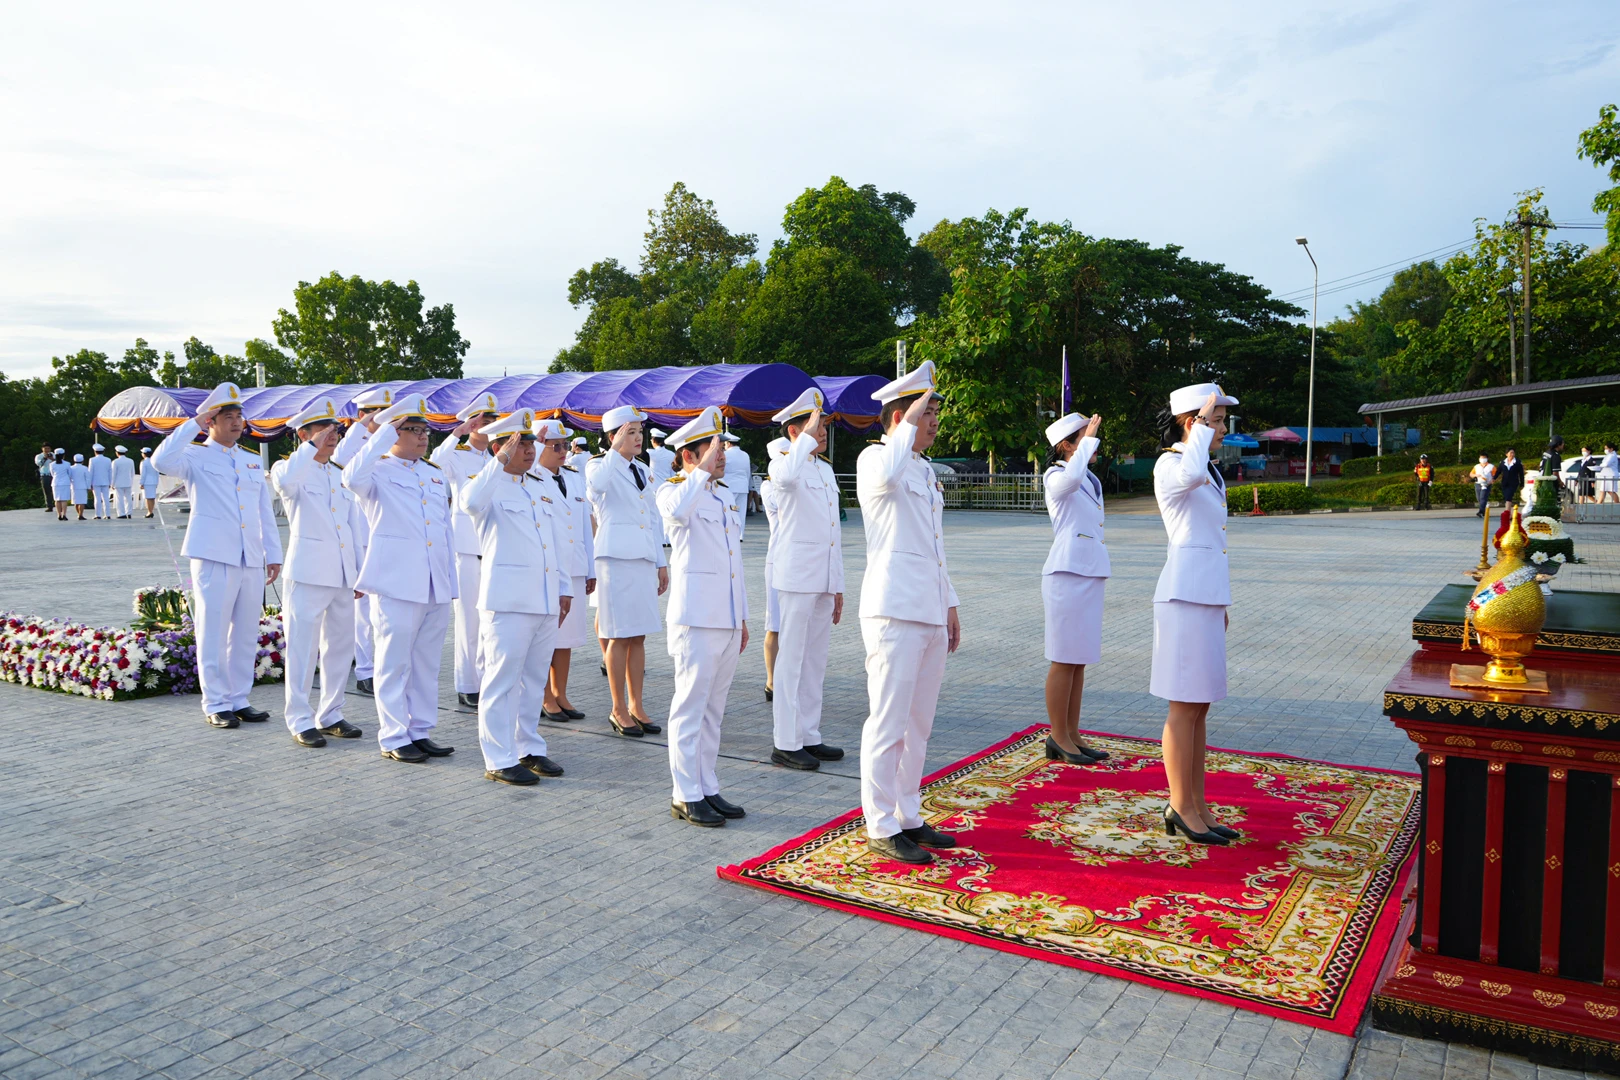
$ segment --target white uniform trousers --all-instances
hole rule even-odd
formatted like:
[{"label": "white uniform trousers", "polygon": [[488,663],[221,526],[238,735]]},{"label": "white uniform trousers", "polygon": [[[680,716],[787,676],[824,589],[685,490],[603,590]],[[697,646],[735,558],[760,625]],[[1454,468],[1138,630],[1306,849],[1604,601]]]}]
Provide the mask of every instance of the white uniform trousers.
[{"label": "white uniform trousers", "polygon": [[115,496],[115,511],[118,517],[127,517],[132,516],[134,508],[132,496],[132,487],[122,486],[114,488]]},{"label": "white uniform trousers", "polygon": [[675,686],[667,726],[667,734],[674,801],[692,803],[720,793],[716,770],[725,702],[738,664],[742,629],[709,628],[670,624],[668,628],[668,651],[673,660]]},{"label": "white uniform trousers", "polygon": [[94,494],[95,518],[113,517],[110,485],[95,485],[92,489]]},{"label": "white uniform trousers", "polygon": [[517,765],[523,757],[546,755],[547,746],[537,727],[559,623],[558,615],[481,611],[479,647],[484,661],[478,708],[480,744],[487,770],[493,771]]},{"label": "white uniform trousers", "polygon": [[822,743],[820,728],[824,681],[830,643],[834,594],[779,591],[780,621],[773,685],[774,746],[782,750],[797,750]]},{"label": "white uniform trousers", "polygon": [[870,713],[863,727],[861,749],[862,805],[869,837],[884,838],[921,825],[919,788],[947,656],[946,627],[883,617],[864,617],[861,623],[866,659]]},{"label": "white uniform trousers", "polygon": [[[283,614],[287,649],[285,671],[285,720],[293,734],[319,727],[332,727],[342,720],[342,705],[355,643],[355,601],[352,588],[324,586],[285,580]],[[311,704],[311,692],[318,657],[322,688],[318,713]]]},{"label": "white uniform trousers", "polygon": [[454,602],[454,680],[456,693],[478,693],[480,685],[481,657],[479,649],[481,614],[477,606],[480,584],[481,563],[478,556],[457,553],[455,566],[459,597]]},{"label": "white uniform trousers", "polygon": [[233,566],[212,560],[191,558],[190,567],[193,586],[193,609],[198,673],[204,714],[213,714],[247,707],[253,682],[264,596],[265,568]]},{"label": "white uniform trousers", "polygon": [[374,647],[372,626],[375,597],[371,594],[365,594],[356,601],[354,630],[355,648],[354,673],[357,680],[373,679],[374,675]]},{"label": "white uniform trousers", "polygon": [[391,750],[429,736],[437,721],[439,675],[445,634],[451,619],[451,602],[419,603],[376,594],[373,598],[373,628],[375,648],[374,688],[381,750]]}]

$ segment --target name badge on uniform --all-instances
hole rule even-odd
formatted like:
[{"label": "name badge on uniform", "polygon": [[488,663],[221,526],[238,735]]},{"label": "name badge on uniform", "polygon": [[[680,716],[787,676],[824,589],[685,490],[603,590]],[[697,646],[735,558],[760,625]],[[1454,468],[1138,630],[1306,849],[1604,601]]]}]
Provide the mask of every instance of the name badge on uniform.
[{"label": "name badge on uniform", "polygon": [[549,497],[542,495],[540,497],[541,501],[549,505],[553,502]]},{"label": "name badge on uniform", "polygon": [[246,467],[250,470],[260,470],[261,468],[260,464],[256,462],[249,462]]},{"label": "name badge on uniform", "polygon": [[432,483],[441,485],[445,482],[440,478],[435,476],[430,478]]},{"label": "name badge on uniform", "polygon": [[584,498],[580,496],[575,496],[573,501],[580,502],[585,502]]}]

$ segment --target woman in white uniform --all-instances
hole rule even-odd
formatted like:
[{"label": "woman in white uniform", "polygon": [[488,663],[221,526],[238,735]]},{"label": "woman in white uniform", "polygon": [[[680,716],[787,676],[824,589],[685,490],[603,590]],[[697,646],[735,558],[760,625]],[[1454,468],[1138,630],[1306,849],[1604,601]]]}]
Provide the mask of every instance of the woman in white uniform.
[{"label": "woman in white uniform", "polygon": [[1044,691],[1051,732],[1045,743],[1046,758],[1080,766],[1106,759],[1109,753],[1084,746],[1078,735],[1085,666],[1100,660],[1104,586],[1111,569],[1103,537],[1104,508],[1102,486],[1089,467],[1099,446],[1100,414],[1088,419],[1074,412],[1052,423],[1045,432],[1052,449],[1043,478],[1044,496],[1055,536],[1041,576],[1045,613],[1045,657],[1050,663]]},{"label": "woman in white uniform", "polygon": [[1620,453],[1613,442],[1605,442],[1602,460],[1597,472],[1599,502],[1620,502]]},{"label": "woman in white uniform", "polygon": [[[761,506],[767,516],[768,536],[765,560],[766,606],[766,632],[763,636],[763,653],[766,672],[765,699],[772,702],[774,693],[774,665],[778,649],[778,636],[780,629],[780,611],[777,591],[773,585],[772,557],[778,505],[774,486],[767,477],[762,483],[759,490]],[[767,444],[767,462],[786,455],[792,444],[785,438],[778,438]]]},{"label": "woman in white uniform", "polygon": [[55,501],[58,520],[68,521],[66,510],[71,500],[72,490],[72,464],[66,459],[65,450],[56,448],[51,466],[52,492]]},{"label": "woman in white uniform", "polygon": [[1163,734],[1163,754],[1171,799],[1163,814],[1167,834],[1179,832],[1196,843],[1224,845],[1240,835],[1212,819],[1204,792],[1206,719],[1210,703],[1224,699],[1227,691],[1226,646],[1230,586],[1226,541],[1226,488],[1209,455],[1224,436],[1226,408],[1239,403],[1214,383],[1183,387],[1171,394],[1169,408],[1160,416],[1167,451],[1155,463],[1154,491],[1168,535],[1167,559],[1154,595],[1154,637],[1150,693],[1170,702]]},{"label": "woman in white uniform", "polygon": [[594,551],[597,583],[597,635],[606,642],[605,659],[612,701],[610,723],[621,736],[638,737],[664,730],[649,719],[642,698],[645,658],[645,635],[663,630],[658,598],[669,586],[660,517],[648,468],[636,459],[642,448],[642,424],[647,414],[627,405],[608,410],[603,417],[604,434],[610,438],[609,449],[588,469],[586,487],[597,525]]}]

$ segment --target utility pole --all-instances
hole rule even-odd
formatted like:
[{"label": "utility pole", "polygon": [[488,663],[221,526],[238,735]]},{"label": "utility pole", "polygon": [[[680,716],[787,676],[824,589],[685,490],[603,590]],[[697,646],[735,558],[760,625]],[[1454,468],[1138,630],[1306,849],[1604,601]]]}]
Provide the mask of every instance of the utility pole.
[{"label": "utility pole", "polygon": [[[1525,384],[1532,382],[1531,367],[1531,306],[1530,283],[1531,257],[1531,230],[1535,228],[1557,228],[1544,216],[1539,219],[1528,217],[1521,212],[1514,225],[1523,231],[1522,248],[1522,307],[1521,318],[1523,329],[1523,370]],[[1527,425],[1530,418],[1530,405],[1526,402],[1524,418]]]},{"label": "utility pole", "polygon": [[905,339],[901,339],[896,341],[896,380],[904,377],[906,373],[907,349],[907,343]]},{"label": "utility pole", "polygon": [[[1518,385],[1517,352],[1517,331],[1515,321],[1511,286],[1505,286],[1496,292],[1505,300],[1509,327],[1510,359],[1510,385]],[[1521,404],[1515,403],[1512,407],[1512,420],[1514,432],[1518,432],[1520,428],[1521,412]]]},{"label": "utility pole", "polygon": [[1305,476],[1305,487],[1310,488],[1313,470],[1314,400],[1314,365],[1317,330],[1317,314],[1319,269],[1313,255],[1309,250],[1307,237],[1296,237],[1296,242],[1304,249],[1313,266],[1313,292],[1307,420]]}]

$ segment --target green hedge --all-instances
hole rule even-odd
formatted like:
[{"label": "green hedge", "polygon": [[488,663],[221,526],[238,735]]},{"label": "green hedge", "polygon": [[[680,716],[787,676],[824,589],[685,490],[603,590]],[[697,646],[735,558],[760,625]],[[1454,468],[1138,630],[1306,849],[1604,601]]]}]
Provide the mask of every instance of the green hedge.
[{"label": "green hedge", "polygon": [[[1432,484],[1430,494],[1432,506],[1472,505],[1476,502],[1475,488],[1468,484],[1436,482]],[[1410,482],[1392,484],[1379,488],[1374,497],[1374,504],[1383,506],[1398,505],[1416,505],[1417,484],[1414,480]]]},{"label": "green hedge", "polygon": [[[1456,443],[1452,444],[1387,454],[1381,458],[1370,456],[1350,459],[1341,465],[1341,475],[1346,478],[1379,475],[1398,477],[1409,474],[1417,463],[1420,452],[1426,452],[1437,469],[1457,467]],[[1535,468],[1546,445],[1545,427],[1538,431],[1531,428],[1520,432],[1518,436],[1493,435],[1476,443],[1469,441],[1465,432],[1463,456],[1469,467],[1483,451],[1493,463],[1499,463],[1508,448],[1516,448],[1527,468]],[[1565,434],[1565,459],[1577,454],[1583,444],[1599,454],[1605,441],[1620,442],[1620,432],[1611,429],[1575,434]]]},{"label": "green hedge", "polygon": [[[1321,500],[1316,491],[1301,484],[1275,483],[1258,485],[1261,509],[1265,511],[1288,510],[1299,511],[1312,509],[1320,505]],[[1228,489],[1228,511],[1232,514],[1251,513],[1254,503],[1253,492],[1257,485],[1250,484]]]}]

